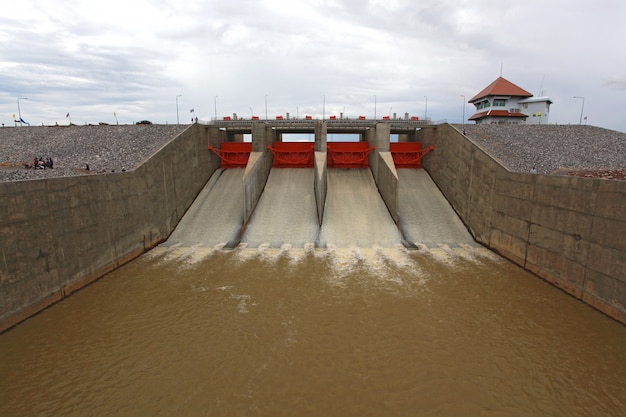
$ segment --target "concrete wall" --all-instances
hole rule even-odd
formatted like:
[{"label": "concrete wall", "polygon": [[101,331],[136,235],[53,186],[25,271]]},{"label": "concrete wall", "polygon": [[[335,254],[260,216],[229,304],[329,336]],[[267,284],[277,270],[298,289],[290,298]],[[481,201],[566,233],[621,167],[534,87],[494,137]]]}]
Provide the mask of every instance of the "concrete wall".
[{"label": "concrete wall", "polygon": [[375,175],[377,187],[380,194],[388,209],[391,216],[397,224],[399,217],[398,212],[399,184],[399,180],[391,152],[378,152],[377,174]]},{"label": "concrete wall", "polygon": [[316,152],[327,152],[327,122],[321,120],[316,122],[314,131],[315,143],[315,148],[314,148]]},{"label": "concrete wall", "polygon": [[327,192],[327,152],[315,152],[314,167],[314,190],[315,194],[319,225],[322,225],[325,203]]},{"label": "concrete wall", "polygon": [[124,172],[40,180],[0,183],[0,238],[2,242],[0,257],[0,331],[6,329],[136,257],[166,239],[195,198],[219,163],[207,150],[209,136],[206,127],[194,124],[167,144],[135,170]]},{"label": "concrete wall", "polygon": [[377,123],[375,128],[367,130],[366,139],[370,147],[374,145],[375,149],[369,154],[368,163],[379,192],[389,211],[396,224],[398,220],[398,196],[399,184],[397,172],[390,151],[390,126],[386,123]]},{"label": "concrete wall", "polygon": [[380,160],[378,154],[380,152],[388,152],[390,148],[390,126],[386,123],[377,123],[375,128],[368,130],[365,137],[370,147],[374,146],[374,150],[368,154],[368,162],[376,183],[378,184],[378,180],[377,176],[379,171],[378,164]]},{"label": "concrete wall", "polygon": [[243,177],[244,213],[244,226],[251,216],[261,196],[271,170],[273,162],[272,154],[267,149],[276,139],[276,133],[263,122],[258,122],[253,124],[252,135],[252,150]]},{"label": "concrete wall", "polygon": [[421,129],[419,139],[424,147],[432,145],[436,148],[423,161],[423,165],[478,241],[519,265],[619,321],[626,324],[626,217],[626,182],[584,178],[538,175],[508,172],[499,162],[492,158],[476,144],[449,125],[441,125],[434,129]]}]

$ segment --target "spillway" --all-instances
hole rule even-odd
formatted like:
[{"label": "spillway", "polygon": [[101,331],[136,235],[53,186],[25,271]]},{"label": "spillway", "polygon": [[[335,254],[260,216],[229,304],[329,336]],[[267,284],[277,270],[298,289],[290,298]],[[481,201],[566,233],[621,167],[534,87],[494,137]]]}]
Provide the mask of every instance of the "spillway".
[{"label": "spillway", "polygon": [[213,174],[192,205],[183,217],[167,241],[162,245],[167,246],[179,245],[184,246],[200,246],[213,247],[219,245],[226,245],[237,240],[243,223],[243,194],[242,181],[244,169],[239,168],[231,168],[227,169],[219,169]]},{"label": "spillway", "polygon": [[241,241],[251,247],[257,247],[264,244],[274,247],[280,247],[284,244],[288,244],[294,247],[303,247],[307,244],[314,244],[319,232],[319,228],[314,191],[314,174],[313,169],[305,168],[275,168],[271,171],[262,195],[247,225]]},{"label": "spillway", "polygon": [[420,169],[412,169],[405,168],[397,170],[399,181],[399,226],[406,240],[417,245],[423,245],[429,248],[445,245],[449,247],[457,247],[461,245],[480,246],[472,237],[467,229],[429,175],[427,171]]},{"label": "spillway", "polygon": [[338,247],[371,247],[375,246],[390,247],[401,244],[402,238],[377,189],[373,178],[370,169],[346,169],[330,168],[328,172],[328,188],[322,225],[318,245],[324,247],[330,245]]},{"label": "spillway", "polygon": [[397,170],[399,181],[399,221],[396,225],[379,193],[369,168],[357,169],[329,168],[327,178],[327,193],[322,225],[318,221],[314,190],[314,170],[307,168],[272,168],[257,207],[243,230],[243,168],[217,169],[164,246],[234,247],[241,243],[252,249],[263,245],[276,248],[288,245],[297,249],[307,246],[349,248],[392,247],[403,244],[432,248],[441,247],[478,246],[466,228],[425,170],[404,168]]}]

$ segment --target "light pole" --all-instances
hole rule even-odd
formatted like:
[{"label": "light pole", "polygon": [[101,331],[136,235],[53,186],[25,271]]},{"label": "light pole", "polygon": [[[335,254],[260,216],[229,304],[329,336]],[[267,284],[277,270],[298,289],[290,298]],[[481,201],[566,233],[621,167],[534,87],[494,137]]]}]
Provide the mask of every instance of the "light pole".
[{"label": "light pole", "polygon": [[217,121],[217,101],[218,95],[214,96],[214,120]]},{"label": "light pole", "polygon": [[268,118],[267,101],[267,97],[268,97],[266,93],[265,98],[265,119],[267,122]]},{"label": "light pole", "polygon": [[428,98],[427,96],[423,96],[425,97],[425,121],[427,121],[427,110]]},{"label": "light pole", "polygon": [[22,98],[18,98],[17,101],[18,110],[18,114],[20,125],[21,127],[23,124],[21,114],[20,104],[20,100],[28,100],[28,98],[24,98],[26,97]]},{"label": "light pole", "polygon": [[462,98],[463,96],[463,101],[462,118],[462,123],[463,133],[465,133],[464,125],[465,119],[465,99],[466,101],[465,95],[461,95]]},{"label": "light pole", "polygon": [[326,119],[325,118],[325,93],[323,96],[323,116],[322,120]]},{"label": "light pole", "polygon": [[377,98],[375,94],[374,96],[374,120],[376,120],[377,116]]},{"label": "light pole", "polygon": [[181,95],[177,95],[176,98],[176,104],[177,120],[177,124],[181,124],[179,122],[179,113],[178,98],[183,96]]},{"label": "light pole", "polygon": [[582,123],[582,119],[583,115],[584,107],[585,98],[580,96],[574,96],[575,99],[582,99],[581,113],[580,114],[579,125],[583,124]]}]

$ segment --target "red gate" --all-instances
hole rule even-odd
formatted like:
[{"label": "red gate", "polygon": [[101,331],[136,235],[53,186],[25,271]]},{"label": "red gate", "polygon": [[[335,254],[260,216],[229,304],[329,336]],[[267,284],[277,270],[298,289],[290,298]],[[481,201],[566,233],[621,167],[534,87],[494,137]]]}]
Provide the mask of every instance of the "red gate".
[{"label": "red gate", "polygon": [[368,159],[368,155],[374,148],[373,146],[369,146],[368,142],[329,142],[327,145],[327,159],[328,167],[351,168],[360,168],[369,166]]},{"label": "red gate", "polygon": [[390,144],[390,150],[394,163],[397,168],[421,168],[421,159],[430,151],[435,148],[431,146],[421,151],[421,143],[417,142],[401,142],[395,143],[395,142]]},{"label": "red gate", "polygon": [[252,148],[252,144],[249,142],[222,142],[220,150],[209,145],[208,149],[212,151],[221,158],[221,167],[223,168],[246,167]]},{"label": "red gate", "polygon": [[314,167],[314,144],[307,142],[274,142],[272,146],[268,146],[267,148],[273,155],[273,166],[276,167],[288,168],[309,167]]}]

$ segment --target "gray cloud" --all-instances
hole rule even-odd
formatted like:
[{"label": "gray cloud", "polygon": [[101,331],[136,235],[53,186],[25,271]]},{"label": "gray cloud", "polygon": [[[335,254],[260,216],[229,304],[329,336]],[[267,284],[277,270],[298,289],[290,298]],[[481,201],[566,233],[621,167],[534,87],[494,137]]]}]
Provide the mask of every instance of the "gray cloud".
[{"label": "gray cloud", "polygon": [[588,96],[589,123],[626,131],[626,122],[614,114],[624,105],[618,92],[624,90],[624,80],[613,71],[626,65],[617,47],[623,39],[609,28],[619,26],[626,15],[622,2],[611,0],[608,9],[599,9],[585,1],[547,3],[534,0],[522,3],[454,0],[411,1],[407,0],[266,1],[240,0],[233,2],[209,1],[192,4],[169,1],[146,0],[130,3],[117,0],[95,6],[88,2],[74,2],[71,6],[47,0],[24,0],[23,9],[39,12],[0,18],[0,119],[7,124],[20,96],[33,100],[24,106],[37,123],[52,123],[70,107],[77,121],[96,122],[118,109],[127,122],[146,117],[161,123],[175,118],[175,99],[178,94],[180,110],[194,108],[199,117],[210,118],[217,114],[263,114],[268,95],[268,113],[309,113],[321,116],[324,99],[329,111],[373,115],[374,94],[380,110],[423,114],[427,96],[429,117],[460,123],[460,96],[470,97],[494,80],[503,68],[504,77],[535,94],[546,92],[555,102],[550,116],[553,123],[569,123],[578,118],[580,104],[571,98],[576,94]]}]

